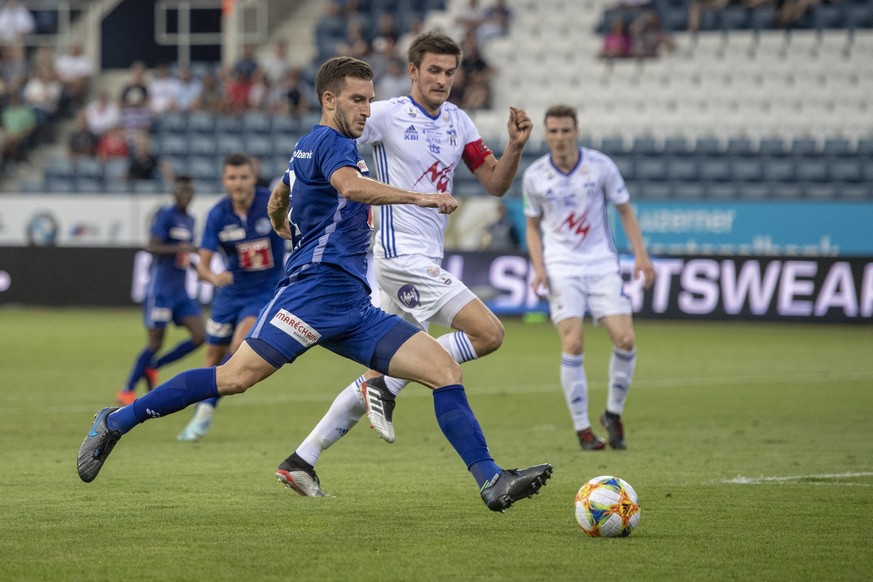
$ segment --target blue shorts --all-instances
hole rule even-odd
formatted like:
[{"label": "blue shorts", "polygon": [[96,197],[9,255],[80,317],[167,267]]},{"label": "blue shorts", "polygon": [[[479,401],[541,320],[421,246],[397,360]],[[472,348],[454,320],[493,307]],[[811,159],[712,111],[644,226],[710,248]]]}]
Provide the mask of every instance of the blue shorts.
[{"label": "blue shorts", "polygon": [[244,319],[257,316],[261,310],[273,297],[274,287],[269,287],[262,291],[241,296],[228,293],[217,292],[212,302],[210,316],[206,328],[207,333],[206,340],[208,344],[217,345],[229,345],[237,326]]},{"label": "blue shorts", "polygon": [[262,312],[246,340],[256,353],[277,368],[294,360],[313,346],[318,345],[379,372],[387,374],[389,363],[401,345],[421,330],[395,315],[390,315],[372,305],[370,293],[363,282],[340,269],[326,264],[313,266],[304,273],[295,275],[287,285],[278,289],[273,299]]},{"label": "blue shorts", "polygon": [[203,313],[200,305],[185,293],[180,294],[173,294],[148,296],[143,304],[143,310],[144,322],[146,329],[165,329],[171,320],[177,326],[182,326],[185,318],[192,316],[199,316]]}]

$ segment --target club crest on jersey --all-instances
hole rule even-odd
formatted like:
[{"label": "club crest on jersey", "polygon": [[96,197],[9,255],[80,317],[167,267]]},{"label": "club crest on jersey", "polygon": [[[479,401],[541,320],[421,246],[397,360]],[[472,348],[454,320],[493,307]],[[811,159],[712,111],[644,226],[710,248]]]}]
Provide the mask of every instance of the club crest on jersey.
[{"label": "club crest on jersey", "polygon": [[426,273],[429,277],[433,278],[437,278],[440,274],[440,268],[432,265],[433,266],[428,266],[426,269]]},{"label": "club crest on jersey", "polygon": [[416,129],[412,124],[404,132],[404,141],[416,141],[420,138]]},{"label": "club crest on jersey", "polygon": [[402,304],[409,308],[413,308],[420,305],[420,295],[417,289],[411,284],[405,284],[397,291],[397,297]]},{"label": "club crest on jersey", "polygon": [[458,134],[457,130],[453,129],[447,130],[447,134],[449,141],[450,146],[455,147],[458,145]]},{"label": "club crest on jersey", "polygon": [[409,105],[406,108],[407,115],[411,117],[417,117],[417,112],[416,110],[413,106]]},{"label": "club crest on jersey", "polygon": [[305,347],[310,346],[319,340],[321,335],[308,324],[293,314],[284,309],[280,309],[274,316],[270,322],[274,326],[278,328],[293,338]]},{"label": "club crest on jersey", "polygon": [[264,217],[257,220],[255,224],[255,230],[258,234],[265,235],[272,231],[272,227],[271,223],[269,219]]}]

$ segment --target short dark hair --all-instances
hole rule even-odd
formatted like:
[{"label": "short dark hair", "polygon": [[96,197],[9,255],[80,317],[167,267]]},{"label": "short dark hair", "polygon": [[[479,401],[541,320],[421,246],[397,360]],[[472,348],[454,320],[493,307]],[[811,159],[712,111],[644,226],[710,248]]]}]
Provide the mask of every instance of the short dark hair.
[{"label": "short dark hair", "polygon": [[557,104],[548,108],[544,117],[544,122],[550,117],[560,118],[563,117],[570,117],[573,121],[574,127],[578,127],[577,113],[576,109],[569,105],[563,104]]},{"label": "short dark hair", "polygon": [[246,154],[241,152],[236,152],[230,154],[225,157],[223,166],[232,166],[236,167],[246,165],[252,167],[254,166],[252,158]]},{"label": "short dark hair", "polygon": [[175,175],[173,182],[174,182],[174,187],[193,187],[193,178],[189,175],[185,174]]},{"label": "short dark hair", "polygon": [[319,104],[322,105],[323,94],[328,91],[337,95],[345,86],[347,77],[364,80],[372,80],[374,76],[372,67],[365,62],[355,58],[346,56],[338,56],[330,59],[323,63],[316,74],[315,83],[315,88],[318,95]]},{"label": "short dark hair", "polygon": [[409,48],[408,53],[408,62],[413,64],[416,68],[420,66],[426,53],[455,56],[459,66],[462,59],[463,53],[459,44],[446,34],[438,31],[430,31],[421,34],[414,39]]}]

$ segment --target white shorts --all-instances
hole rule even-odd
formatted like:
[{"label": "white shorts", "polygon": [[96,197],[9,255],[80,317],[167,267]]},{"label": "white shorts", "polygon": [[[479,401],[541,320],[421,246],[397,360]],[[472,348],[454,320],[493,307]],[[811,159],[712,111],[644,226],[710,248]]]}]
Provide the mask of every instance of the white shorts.
[{"label": "white shorts", "polygon": [[431,258],[420,255],[405,255],[389,259],[377,257],[374,262],[374,270],[380,289],[380,307],[387,312],[397,315],[427,331],[429,322],[450,327],[455,316],[461,308],[476,298],[475,294],[467,288],[464,283],[442,268],[438,262]]},{"label": "white shorts", "polygon": [[619,314],[632,314],[631,300],[623,292],[623,280],[618,273],[601,275],[561,277],[549,276],[549,298],[551,321],[556,324],[562,320],[575,317],[583,318],[587,310],[596,324],[604,316]]}]

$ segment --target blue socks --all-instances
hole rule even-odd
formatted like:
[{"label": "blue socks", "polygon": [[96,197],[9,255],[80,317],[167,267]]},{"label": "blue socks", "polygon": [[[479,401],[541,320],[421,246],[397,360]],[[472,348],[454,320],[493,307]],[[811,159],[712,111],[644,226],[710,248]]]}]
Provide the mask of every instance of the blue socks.
[{"label": "blue socks", "polygon": [[148,366],[155,354],[156,353],[147,347],[142,350],[138,356],[126,385],[125,389],[128,391],[133,391],[137,383],[143,375],[146,367]]},{"label": "blue socks", "polygon": [[443,433],[463,460],[480,487],[490,480],[501,470],[490,455],[484,435],[478,422],[469,405],[463,386],[458,383],[433,390],[434,408],[437,421]]},{"label": "blue socks", "polygon": [[215,368],[202,368],[182,372],[135,401],[113,413],[107,419],[107,427],[111,430],[117,430],[125,434],[138,424],[150,419],[168,415],[183,409],[191,404],[210,398],[219,396],[217,388]]},{"label": "blue socks", "polygon": [[153,367],[157,369],[163,366],[179,359],[190,353],[198,347],[190,339],[177,344],[174,348],[163,355],[153,363]]}]

